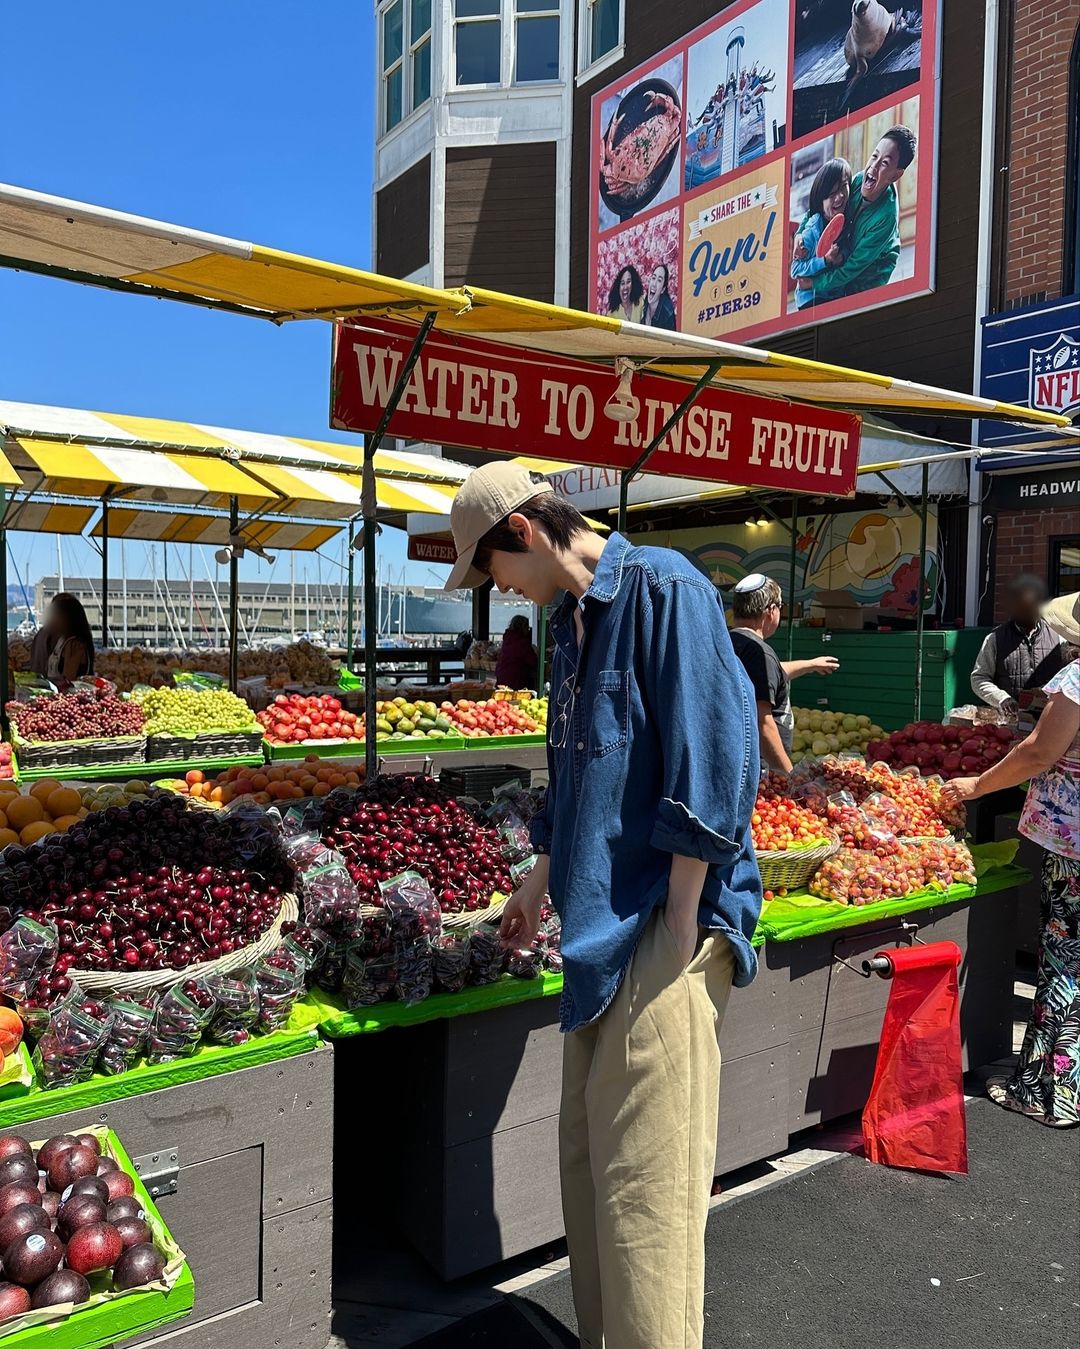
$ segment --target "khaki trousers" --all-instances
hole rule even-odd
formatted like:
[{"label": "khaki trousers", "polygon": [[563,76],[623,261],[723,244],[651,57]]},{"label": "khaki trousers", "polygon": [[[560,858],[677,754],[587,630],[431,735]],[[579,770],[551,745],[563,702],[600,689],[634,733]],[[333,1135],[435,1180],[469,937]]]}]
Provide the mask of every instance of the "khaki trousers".
[{"label": "khaki trousers", "polygon": [[685,969],[660,909],[656,909],[615,998],[599,1020],[564,1037],[559,1170],[581,1349],[700,1349],[703,1333],[704,1235],[716,1153],[720,1065],[719,1032],[733,977],[733,954],[723,934],[703,932],[696,955]]}]

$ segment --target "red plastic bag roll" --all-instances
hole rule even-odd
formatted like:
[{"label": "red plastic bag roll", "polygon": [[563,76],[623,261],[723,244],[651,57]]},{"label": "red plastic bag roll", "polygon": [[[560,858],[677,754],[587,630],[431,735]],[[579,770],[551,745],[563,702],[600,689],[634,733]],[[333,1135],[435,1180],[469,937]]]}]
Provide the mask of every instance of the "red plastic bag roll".
[{"label": "red plastic bag roll", "polygon": [[964,1173],[968,1171],[966,1125],[964,1108],[957,969],[962,953],[953,942],[944,942],[878,952],[889,961],[892,984],[884,1021],[873,1084],[862,1118],[866,1155],[872,1162],[920,1170]]}]

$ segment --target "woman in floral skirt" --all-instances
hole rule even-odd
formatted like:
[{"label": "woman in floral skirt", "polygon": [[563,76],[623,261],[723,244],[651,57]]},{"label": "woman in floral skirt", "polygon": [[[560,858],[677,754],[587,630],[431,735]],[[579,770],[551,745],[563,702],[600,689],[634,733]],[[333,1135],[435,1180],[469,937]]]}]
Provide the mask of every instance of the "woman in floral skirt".
[{"label": "woman in floral skirt", "polygon": [[[1031,780],[1018,829],[1044,849],[1041,883],[1042,926],[1037,981],[1032,1011],[1017,1066],[1010,1077],[990,1079],[987,1092],[998,1103],[1057,1128],[1080,1124],[1080,660],[1075,658],[1044,686],[1048,701],[1034,731],[997,764],[979,776],[954,779],[943,790],[943,800],[952,805]],[[1080,645],[1080,596],[1080,592],[1051,602],[1041,610],[1049,626],[1074,648]]]}]

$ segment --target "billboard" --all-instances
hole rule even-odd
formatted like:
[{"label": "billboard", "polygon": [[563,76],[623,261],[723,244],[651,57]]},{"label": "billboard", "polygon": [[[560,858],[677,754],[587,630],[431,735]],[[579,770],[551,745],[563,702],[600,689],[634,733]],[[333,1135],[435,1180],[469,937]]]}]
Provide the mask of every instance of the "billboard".
[{"label": "billboard", "polygon": [[590,309],[629,321],[707,336],[749,341],[932,291],[934,262],[939,0],[737,0],[720,14],[595,95],[591,108],[590,243]]},{"label": "billboard", "polygon": [[[989,315],[982,319],[982,350],[980,392],[984,397],[1074,417],[1080,416],[1080,295],[1019,307],[1003,313]],[[1058,438],[1051,430],[1042,435],[1030,428],[982,419],[979,423],[979,445],[1006,450],[1015,445],[1044,441],[1050,451]]]}]

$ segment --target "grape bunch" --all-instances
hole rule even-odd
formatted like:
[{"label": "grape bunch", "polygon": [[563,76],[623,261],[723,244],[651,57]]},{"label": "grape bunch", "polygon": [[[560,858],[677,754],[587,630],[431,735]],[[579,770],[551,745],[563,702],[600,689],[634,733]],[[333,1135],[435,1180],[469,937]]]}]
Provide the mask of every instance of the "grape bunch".
[{"label": "grape bunch", "polygon": [[143,734],[144,714],[140,707],[119,697],[110,689],[80,689],[66,694],[38,696],[27,702],[12,701],[7,707],[8,716],[16,726],[19,737],[26,742],[47,742],[104,737],[133,736]]},{"label": "grape bunch", "polygon": [[259,730],[253,712],[245,701],[227,689],[179,689],[163,687],[138,691],[133,697],[146,716],[145,730],[148,735],[186,735],[213,732],[234,732]]}]

